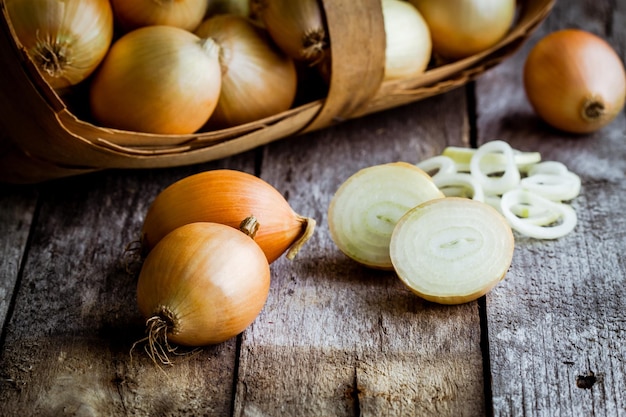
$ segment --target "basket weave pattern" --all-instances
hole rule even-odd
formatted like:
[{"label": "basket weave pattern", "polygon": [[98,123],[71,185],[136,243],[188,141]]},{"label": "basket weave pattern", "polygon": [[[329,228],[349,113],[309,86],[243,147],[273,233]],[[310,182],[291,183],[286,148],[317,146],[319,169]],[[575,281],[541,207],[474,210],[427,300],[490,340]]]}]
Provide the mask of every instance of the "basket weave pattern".
[{"label": "basket weave pattern", "polygon": [[[336,123],[434,96],[466,84],[514,53],[545,18],[553,7],[555,0],[519,0],[517,18],[509,33],[495,46],[483,52],[461,60],[434,67],[417,77],[383,82],[385,39],[380,0],[362,0],[358,9],[344,0],[322,0],[330,39],[331,66],[329,87],[326,96],[297,106],[283,113],[254,122],[222,130],[183,135],[159,135],[123,131],[97,126],[76,116],[42,78],[15,37],[2,0],[0,22],[0,103],[3,113],[0,117],[0,181],[15,183],[30,183],[106,169],[171,167],[210,161],[243,152],[279,139],[327,127]],[[367,48],[355,47],[367,44]]]}]

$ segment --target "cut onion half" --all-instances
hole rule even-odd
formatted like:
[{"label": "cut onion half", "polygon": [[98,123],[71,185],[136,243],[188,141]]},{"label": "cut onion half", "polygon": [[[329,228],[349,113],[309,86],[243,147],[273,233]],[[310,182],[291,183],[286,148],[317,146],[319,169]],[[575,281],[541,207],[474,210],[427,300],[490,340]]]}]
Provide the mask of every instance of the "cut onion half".
[{"label": "cut onion half", "polygon": [[328,211],[328,224],[332,240],[345,255],[362,264],[372,268],[387,270],[393,269],[389,253],[389,244],[393,230],[397,222],[407,211],[423,202],[444,197],[443,193],[436,186],[429,175],[415,165],[402,162],[387,163],[362,169],[351,176],[339,187],[332,199]]},{"label": "cut onion half", "polygon": [[394,229],[390,244],[390,254],[393,266],[398,276],[409,289],[424,299],[441,304],[460,304],[475,300],[485,294],[504,278],[511,264],[514,250],[514,238],[511,228],[501,214],[488,204],[464,198],[450,197],[426,202],[412,209],[401,218]]}]

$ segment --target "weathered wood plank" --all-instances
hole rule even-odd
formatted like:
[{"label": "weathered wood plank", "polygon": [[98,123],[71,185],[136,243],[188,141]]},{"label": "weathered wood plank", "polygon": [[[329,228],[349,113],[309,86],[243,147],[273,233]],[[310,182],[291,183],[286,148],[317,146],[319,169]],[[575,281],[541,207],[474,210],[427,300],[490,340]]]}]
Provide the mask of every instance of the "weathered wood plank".
[{"label": "weathered wood plank", "polygon": [[326,211],[333,193],[348,176],[366,166],[400,160],[415,162],[438,153],[448,144],[462,145],[467,138],[464,90],[458,91],[361,120],[352,121],[308,136],[274,144],[268,147],[263,160],[262,176],[283,191],[296,211],[317,219],[318,227],[314,237],[293,262],[281,259],[273,265],[271,293],[265,310],[243,338],[235,410],[235,416],[287,415],[310,416],[402,416],[406,415],[467,416],[482,415],[484,408],[479,316],[477,303],[454,307],[444,307],[424,302],[409,292],[392,273],[368,270],[347,259],[332,243],[326,222]]},{"label": "weathered wood plank", "polygon": [[32,187],[16,187],[0,184],[0,255],[0,310],[0,324],[3,328],[18,277],[19,270],[23,257],[36,205],[37,195],[36,189]]},{"label": "weathered wood plank", "polygon": [[148,205],[161,189],[180,178],[198,171],[223,166],[254,172],[254,153],[231,159],[195,167],[149,172],[114,172],[69,179],[41,186],[41,207],[17,296],[16,306],[8,324],[0,361],[0,414],[4,416],[25,415],[25,410],[36,416],[70,415],[221,416],[230,414],[237,349],[237,339],[192,355],[178,358],[175,368],[160,370],[138,348],[131,359],[131,345],[143,336],[143,322],[136,307],[135,296],[136,277],[126,271],[128,258],[124,254],[125,246],[137,238]]},{"label": "weathered wood plank", "polygon": [[579,27],[603,36],[626,58],[626,32],[623,25],[626,18],[626,1],[601,1],[557,2],[557,7],[542,28],[516,57],[497,68],[477,83],[479,138],[481,142],[496,139],[506,139],[517,149],[541,151],[545,159],[561,161],[581,176],[583,183],[581,195],[572,202],[580,221],[574,233],[555,241],[538,241],[517,236],[513,265],[505,281],[487,296],[487,302],[494,415],[499,416],[524,415],[531,416],[626,415],[626,350],[625,346],[626,324],[624,317],[626,294],[623,283],[626,272],[624,253],[626,246],[626,218],[622,212],[626,201],[626,116],[623,112],[614,123],[596,134],[576,137],[551,129],[537,119],[526,100],[521,84],[522,65],[529,50],[539,38],[551,31],[568,27]]}]

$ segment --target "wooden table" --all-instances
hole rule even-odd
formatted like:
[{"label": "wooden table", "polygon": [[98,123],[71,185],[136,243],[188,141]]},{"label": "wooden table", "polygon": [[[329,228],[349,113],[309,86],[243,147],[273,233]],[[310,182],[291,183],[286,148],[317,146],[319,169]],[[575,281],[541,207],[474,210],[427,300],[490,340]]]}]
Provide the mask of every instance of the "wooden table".
[{"label": "wooden table", "polygon": [[[626,112],[622,112],[614,123],[594,135],[575,137],[550,129],[533,115],[522,89],[521,68],[530,47],[547,32],[574,26],[602,35],[626,58],[626,0],[575,1],[559,1],[549,18],[519,52],[466,88],[306,135],[283,140],[238,156],[196,166],[162,170],[105,172],[30,186],[1,186],[0,191],[0,350],[0,415],[5,416],[448,416],[626,416],[626,132]],[[558,240],[540,241],[516,235],[516,251],[507,278],[478,302],[446,307],[426,302],[411,294],[392,273],[370,271],[345,258],[331,242],[325,216],[332,194],[347,177],[362,167],[398,160],[416,162],[441,152],[447,145],[474,146],[496,139],[506,140],[516,149],[541,152],[544,160],[559,160],[582,177],[582,194],[572,202],[580,220],[574,232]],[[143,323],[135,304],[136,277],[126,272],[124,247],[137,238],[147,207],[162,188],[189,174],[224,166],[257,174],[282,192],[297,212],[317,218],[317,233],[293,262],[282,258],[273,264],[269,301],[256,321],[239,337],[176,359],[174,367],[157,368],[140,351],[130,355],[132,343],[143,336]]]}]

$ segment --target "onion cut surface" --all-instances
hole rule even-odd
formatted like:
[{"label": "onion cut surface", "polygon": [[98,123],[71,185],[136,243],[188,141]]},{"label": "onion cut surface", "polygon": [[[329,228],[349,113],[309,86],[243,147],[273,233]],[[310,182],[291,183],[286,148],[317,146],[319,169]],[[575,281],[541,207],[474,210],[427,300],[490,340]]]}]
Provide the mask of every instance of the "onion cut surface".
[{"label": "onion cut surface", "polygon": [[394,229],[390,244],[390,255],[395,271],[406,286],[417,295],[427,300],[442,304],[459,304],[472,301],[485,294],[504,278],[511,264],[514,250],[514,239],[512,231],[504,217],[488,204],[465,198],[449,197],[426,202],[408,211],[399,221]]},{"label": "onion cut surface", "polygon": [[332,240],[343,253],[354,260],[369,267],[386,270],[394,269],[389,254],[389,244],[393,230],[398,220],[410,209],[426,201],[445,197],[432,180],[423,170],[411,164],[402,162],[395,162],[365,168],[355,173],[340,186],[331,201],[328,212],[328,223]]}]

